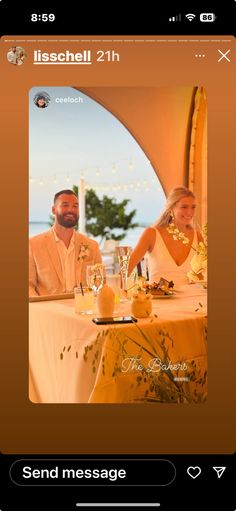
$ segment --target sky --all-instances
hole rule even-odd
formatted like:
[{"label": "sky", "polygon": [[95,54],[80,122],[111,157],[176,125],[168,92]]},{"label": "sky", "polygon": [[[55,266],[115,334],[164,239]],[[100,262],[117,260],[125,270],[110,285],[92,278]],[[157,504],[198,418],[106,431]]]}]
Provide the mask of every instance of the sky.
[{"label": "sky", "polygon": [[[127,207],[127,213],[132,209],[138,210],[134,221],[145,224],[150,224],[158,218],[165,204],[165,195],[155,172],[142,149],[123,124],[101,105],[81,92],[71,87],[33,87],[29,94],[29,176],[30,222],[48,221],[54,194],[61,189],[70,188],[75,184],[79,184],[80,177],[84,177],[87,186],[93,187],[100,198],[105,194],[120,201],[124,199],[130,199],[130,203]],[[34,103],[34,98],[36,94],[43,91],[50,95],[49,105],[45,108],[38,108]]]}]

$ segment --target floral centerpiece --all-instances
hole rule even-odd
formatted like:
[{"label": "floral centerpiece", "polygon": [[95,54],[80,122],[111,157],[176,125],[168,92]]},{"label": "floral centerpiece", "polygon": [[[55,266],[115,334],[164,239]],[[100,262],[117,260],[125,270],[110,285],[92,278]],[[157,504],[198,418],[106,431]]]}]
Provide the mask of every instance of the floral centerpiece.
[{"label": "floral centerpiece", "polygon": [[190,262],[190,263],[192,270],[187,273],[187,277],[193,282],[198,282],[202,280],[205,280],[204,275],[207,269],[207,224],[203,226],[202,234],[203,240],[198,243],[196,247],[192,247],[196,252],[192,258]]},{"label": "floral centerpiece", "polygon": [[191,260],[190,264],[192,269],[187,274],[188,278],[192,281],[194,282],[198,282],[202,280],[205,280],[204,275],[207,269],[207,225],[206,223],[202,230],[203,240],[198,243],[196,247],[192,247],[195,251],[196,252]]}]

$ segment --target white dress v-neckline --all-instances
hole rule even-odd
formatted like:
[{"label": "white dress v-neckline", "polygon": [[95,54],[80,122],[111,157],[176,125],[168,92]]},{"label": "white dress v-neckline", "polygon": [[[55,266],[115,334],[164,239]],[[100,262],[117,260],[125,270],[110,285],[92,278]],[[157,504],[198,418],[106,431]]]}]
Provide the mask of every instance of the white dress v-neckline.
[{"label": "white dress v-neckline", "polygon": [[[192,241],[189,252],[185,260],[180,265],[176,263],[175,259],[174,259],[166,245],[166,244],[160,232],[156,227],[155,230],[159,235],[159,239],[160,238],[163,244],[164,248],[169,256],[173,262],[177,267],[177,268],[181,268],[187,261],[191,252],[192,248],[192,245],[196,243],[195,242],[196,231],[194,231],[193,241]],[[192,255],[191,253],[191,257],[192,259]]]},{"label": "white dress v-neckline", "polygon": [[[156,232],[156,237],[154,246],[152,252],[146,254],[148,266],[149,276],[149,282],[158,282],[161,277],[165,278],[168,280],[173,280],[175,287],[183,284],[187,284],[189,280],[188,279],[187,274],[191,269],[190,263],[195,251],[190,247],[189,253],[184,262],[180,265],[178,265],[170,253],[158,229],[154,228]],[[191,246],[197,243],[197,233],[195,230],[193,240]]]}]

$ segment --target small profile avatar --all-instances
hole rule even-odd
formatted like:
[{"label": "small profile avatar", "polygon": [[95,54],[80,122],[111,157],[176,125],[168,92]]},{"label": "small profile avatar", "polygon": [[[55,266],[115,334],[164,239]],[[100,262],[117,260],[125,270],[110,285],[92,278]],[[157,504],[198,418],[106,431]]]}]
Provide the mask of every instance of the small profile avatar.
[{"label": "small profile avatar", "polygon": [[45,92],[38,92],[34,97],[34,104],[39,108],[45,108],[49,105],[50,99],[50,95]]},{"label": "small profile avatar", "polygon": [[22,47],[18,46],[12,46],[9,50],[7,54],[7,61],[14,65],[18,65],[19,66],[23,64],[27,56],[25,51]]}]

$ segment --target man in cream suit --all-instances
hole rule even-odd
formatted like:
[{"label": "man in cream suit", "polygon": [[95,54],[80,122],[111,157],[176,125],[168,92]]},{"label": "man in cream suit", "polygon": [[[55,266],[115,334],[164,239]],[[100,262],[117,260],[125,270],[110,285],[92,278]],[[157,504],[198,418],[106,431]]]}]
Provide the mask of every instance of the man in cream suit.
[{"label": "man in cream suit", "polygon": [[79,208],[78,199],[74,192],[70,190],[62,190],[55,195],[52,209],[55,219],[53,227],[48,231],[33,237],[29,242],[29,296],[46,295],[58,294],[68,292],[72,292],[75,286],[86,285],[86,266],[102,262],[101,254],[97,242],[80,233],[76,232],[74,228],[79,218]]}]

